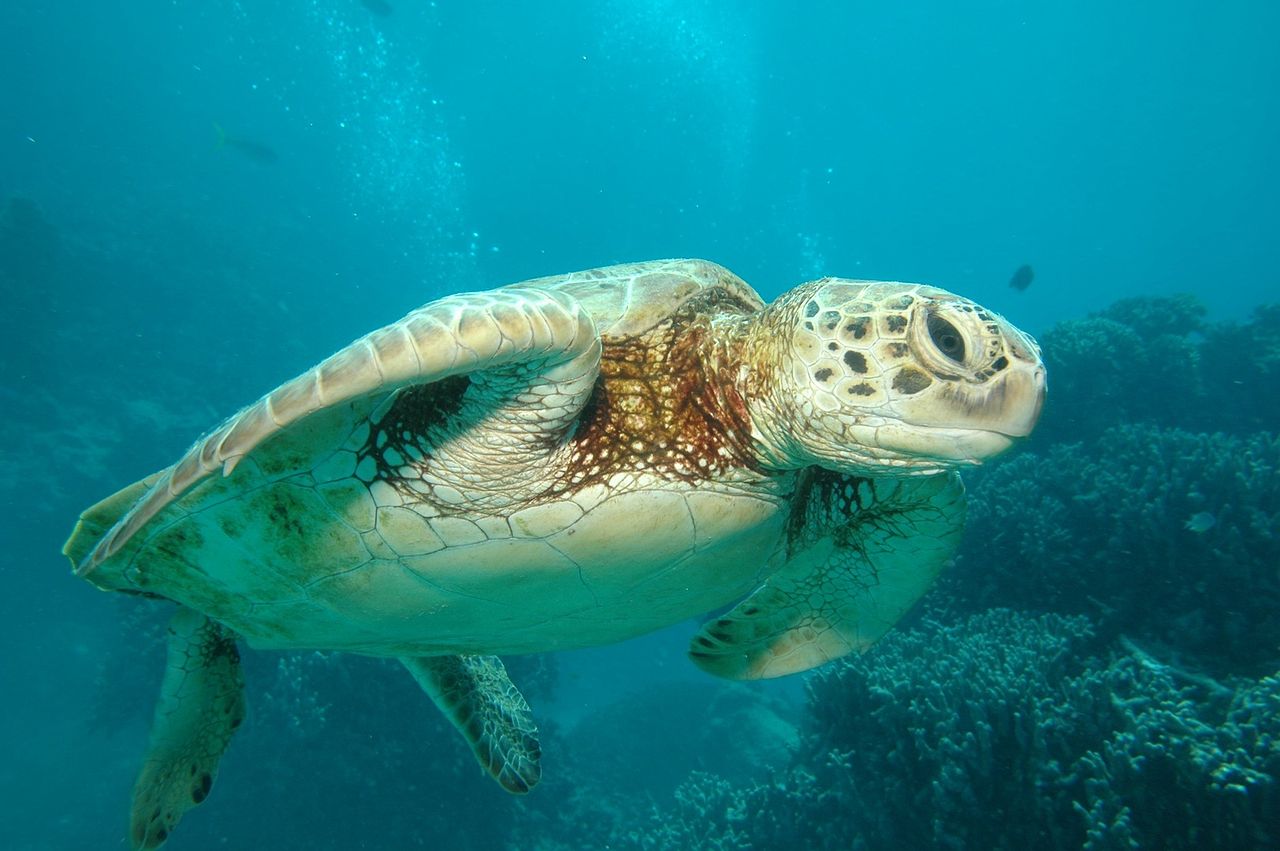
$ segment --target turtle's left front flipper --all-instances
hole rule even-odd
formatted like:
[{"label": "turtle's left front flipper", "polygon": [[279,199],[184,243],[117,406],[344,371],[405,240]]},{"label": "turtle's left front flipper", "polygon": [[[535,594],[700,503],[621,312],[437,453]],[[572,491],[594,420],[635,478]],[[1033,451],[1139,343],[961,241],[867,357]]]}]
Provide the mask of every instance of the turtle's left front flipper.
[{"label": "turtle's left front flipper", "polygon": [[865,479],[817,469],[797,497],[788,538],[788,560],[765,584],[724,616],[704,625],[690,646],[692,660],[709,673],[733,679],[771,678],[806,670],[855,651],[865,651],[897,622],[927,590],[959,543],[964,521],[964,491],[958,473],[898,479]]},{"label": "turtle's left front flipper", "polygon": [[465,655],[461,656],[405,657],[401,659],[421,686],[466,739],[483,768],[508,791],[517,794],[527,794],[540,780],[540,746],[529,706],[508,676],[502,663],[496,656]]},{"label": "turtle's left front flipper", "polygon": [[245,712],[244,682],[234,637],[228,630],[203,615],[186,608],[179,608],[169,625],[167,665],[144,764],[134,786],[130,830],[134,849],[154,849],[163,844],[185,811],[206,799],[217,772],[218,763]]}]

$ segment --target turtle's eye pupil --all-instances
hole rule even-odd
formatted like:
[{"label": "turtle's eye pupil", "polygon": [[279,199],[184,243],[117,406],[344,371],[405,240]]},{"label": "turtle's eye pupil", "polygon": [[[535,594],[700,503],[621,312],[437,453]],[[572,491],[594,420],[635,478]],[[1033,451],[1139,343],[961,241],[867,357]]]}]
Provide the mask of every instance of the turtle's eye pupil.
[{"label": "turtle's eye pupil", "polygon": [[965,347],[963,339],[956,327],[946,319],[936,315],[930,315],[927,321],[927,327],[931,340],[940,352],[948,358],[958,363],[962,363],[965,355]]}]

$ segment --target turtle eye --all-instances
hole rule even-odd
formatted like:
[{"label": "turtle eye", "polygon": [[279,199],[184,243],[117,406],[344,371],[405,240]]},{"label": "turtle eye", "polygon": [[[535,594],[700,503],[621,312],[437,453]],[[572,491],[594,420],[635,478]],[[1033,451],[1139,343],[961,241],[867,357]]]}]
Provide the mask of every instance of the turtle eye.
[{"label": "turtle eye", "polygon": [[965,346],[963,338],[957,328],[945,318],[935,314],[930,314],[927,320],[927,328],[931,341],[944,356],[958,363],[963,363],[965,355]]}]

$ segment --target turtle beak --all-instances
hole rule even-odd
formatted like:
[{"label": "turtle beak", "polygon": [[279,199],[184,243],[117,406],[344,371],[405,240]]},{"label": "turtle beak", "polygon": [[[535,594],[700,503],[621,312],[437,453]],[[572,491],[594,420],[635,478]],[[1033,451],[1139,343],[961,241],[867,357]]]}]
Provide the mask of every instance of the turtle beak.
[{"label": "turtle beak", "polygon": [[1014,371],[1007,375],[1002,382],[993,389],[991,401],[991,423],[987,428],[1013,438],[1026,437],[1031,433],[1041,414],[1046,394],[1046,374],[1043,365],[1038,364],[1033,368]]},{"label": "turtle beak", "polygon": [[[1040,416],[1045,396],[1045,371],[1042,364],[1016,361],[998,378],[978,386],[958,381],[935,384],[936,394],[900,403],[904,421],[912,425],[943,429],[955,432],[965,431],[975,434],[1001,435],[1005,438],[1022,438],[1030,434]],[[1005,447],[1007,441],[996,441]]]}]

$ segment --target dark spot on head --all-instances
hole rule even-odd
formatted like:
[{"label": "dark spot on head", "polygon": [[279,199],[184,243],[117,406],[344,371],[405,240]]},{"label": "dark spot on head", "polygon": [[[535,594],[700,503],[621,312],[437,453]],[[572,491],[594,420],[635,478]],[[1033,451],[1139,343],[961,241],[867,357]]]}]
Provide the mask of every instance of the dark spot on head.
[{"label": "dark spot on head", "polygon": [[826,348],[830,351],[834,351],[839,348],[839,344],[834,341],[829,341]]},{"label": "dark spot on head", "polygon": [[894,357],[898,358],[907,357],[909,350],[907,344],[898,342],[889,344],[888,349],[889,354]]},{"label": "dark spot on head", "polygon": [[158,844],[164,842],[167,838],[167,830],[162,827],[155,832],[154,836]]},{"label": "dark spot on head", "polygon": [[820,382],[826,382],[832,375],[834,370],[824,367],[814,372],[814,378]]},{"label": "dark spot on head", "polygon": [[804,328],[811,331],[814,330],[814,324],[810,321],[806,321],[804,324]]},{"label": "dark spot on head", "polygon": [[875,389],[869,384],[864,382],[854,385],[850,385],[846,391],[849,395],[866,396],[871,396],[875,394]]},{"label": "dark spot on head", "polygon": [[868,318],[864,316],[855,318],[845,326],[845,330],[852,333],[855,339],[862,339],[865,335],[867,326],[869,322]]},{"label": "dark spot on head", "polygon": [[699,635],[696,639],[698,643],[704,647],[709,648],[714,648],[715,644],[705,636]]},{"label": "dark spot on head", "polygon": [[886,319],[886,326],[889,332],[894,333],[900,332],[907,326],[907,321],[905,317],[898,315],[889,315]]},{"label": "dark spot on head", "polygon": [[741,613],[745,616],[753,616],[759,613],[759,608],[755,606],[748,606],[743,608]]},{"label": "dark spot on head", "polygon": [[804,311],[805,318],[811,318],[817,315],[819,311],[819,306],[817,302],[811,299],[806,305]]},{"label": "dark spot on head", "polygon": [[850,350],[845,350],[843,357],[844,362],[853,372],[860,373],[865,373],[867,369],[866,361],[865,357],[862,353]]},{"label": "dark spot on head", "polygon": [[1002,355],[992,363],[992,369],[997,371],[1005,369],[1008,365],[1008,359]]},{"label": "dark spot on head", "polygon": [[931,384],[932,380],[929,376],[917,369],[907,367],[898,372],[892,382],[892,388],[904,394],[914,394],[920,392]]},{"label": "dark spot on head", "polygon": [[242,724],[243,718],[239,717],[232,719],[231,724],[232,729],[236,729]]},{"label": "dark spot on head", "polygon": [[905,309],[911,305],[914,300],[912,296],[904,295],[898,298],[891,306],[892,306],[898,309]]}]

